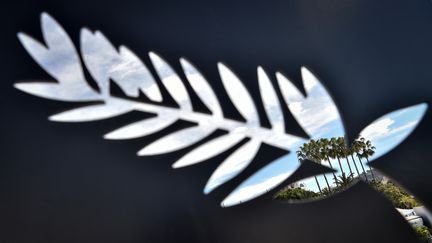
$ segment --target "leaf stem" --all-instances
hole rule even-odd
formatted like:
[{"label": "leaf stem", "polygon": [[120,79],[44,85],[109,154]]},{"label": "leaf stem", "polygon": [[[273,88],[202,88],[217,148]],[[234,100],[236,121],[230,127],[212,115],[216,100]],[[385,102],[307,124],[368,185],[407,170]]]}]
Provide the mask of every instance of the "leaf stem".
[{"label": "leaf stem", "polygon": [[132,106],[134,110],[157,114],[168,114],[183,120],[204,124],[214,124],[220,129],[225,130],[231,133],[243,134],[246,137],[257,138],[270,145],[287,150],[292,150],[294,146],[300,145],[308,140],[307,139],[293,135],[276,131],[271,129],[259,126],[255,124],[250,124],[226,118],[214,116],[213,115],[192,111],[185,111],[175,108],[139,102],[125,99],[123,98],[111,97],[105,100],[111,99],[116,102],[125,102]]}]

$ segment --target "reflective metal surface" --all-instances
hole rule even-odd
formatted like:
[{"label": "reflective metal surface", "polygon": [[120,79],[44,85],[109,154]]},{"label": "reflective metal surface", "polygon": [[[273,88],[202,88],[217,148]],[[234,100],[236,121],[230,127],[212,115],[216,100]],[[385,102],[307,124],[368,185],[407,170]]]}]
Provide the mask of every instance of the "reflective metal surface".
[{"label": "reflective metal surface", "polygon": [[[173,164],[173,168],[179,168],[203,162],[231,148],[243,140],[248,140],[224,160],[210,177],[204,189],[206,194],[241,173],[254,159],[262,143],[268,144],[286,150],[287,155],[271,162],[247,179],[223,200],[222,207],[232,206],[255,198],[269,191],[287,179],[300,165],[296,152],[304,144],[313,140],[345,137],[345,132],[341,117],[334,101],[315,75],[303,66],[301,71],[305,95],[289,80],[280,73],[276,73],[277,82],[285,104],[281,104],[269,76],[260,66],[257,70],[260,92],[264,108],[271,125],[271,129],[261,126],[257,108],[250,94],[238,76],[224,64],[218,62],[218,69],[222,83],[230,100],[246,122],[225,118],[217,96],[204,76],[186,58],[181,58],[180,62],[187,80],[183,80],[163,58],[153,52],[149,53],[150,60],[164,87],[176,102],[178,107],[168,107],[160,103],[163,99],[158,85],[146,66],[133,52],[122,46],[117,50],[100,31],[93,32],[84,28],[81,32],[81,52],[85,67],[96,81],[97,89],[93,89],[85,78],[78,53],[63,28],[45,12],[41,17],[43,37],[47,47],[22,32],[18,35],[22,44],[36,62],[58,82],[21,83],[15,84],[16,88],[34,95],[57,100],[78,102],[99,100],[100,104],[86,106],[50,116],[51,121],[73,122],[90,121],[109,118],[133,111],[152,113],[155,117],[136,122],[117,129],[105,135],[106,139],[130,139],[145,136],[163,129],[180,120],[194,122],[195,126],[174,132],[147,145],[137,153],[141,156],[146,156],[179,150],[190,146],[204,139],[218,129],[226,131],[225,135],[215,138],[193,149]],[[377,152],[369,160],[377,158],[401,142],[414,128],[420,120],[427,106],[425,103],[388,114],[364,129],[360,135],[377,143]],[[293,116],[309,137],[303,138],[289,134],[286,130],[282,110],[282,105],[286,105]],[[153,103],[110,96],[110,80],[116,83],[128,97],[138,97],[141,90]],[[211,114],[194,111],[192,102],[183,82],[188,82],[203,104],[207,106]],[[337,175],[342,174],[348,164],[336,168],[336,161],[319,160],[321,164],[335,169]],[[315,180],[316,184],[325,183],[327,175],[318,175]],[[310,179],[305,179],[300,182],[307,184],[311,190],[316,190]],[[390,139],[390,134],[399,134]]]},{"label": "reflective metal surface", "polygon": [[[343,136],[345,132],[342,121],[336,106],[328,93],[315,76],[305,68],[302,68],[302,72],[303,84],[306,91],[306,97],[284,76],[280,73],[276,74],[278,82],[280,88],[284,99],[294,117],[302,127],[313,139],[322,138],[330,138],[336,136]],[[280,158],[272,162],[257,172],[246,180],[237,188],[222,202],[222,206],[230,206],[247,201],[263,194],[269,191],[283,182],[298,168],[300,164],[297,158],[296,152],[299,147],[308,140],[301,140],[291,146],[291,152],[286,156]],[[319,180],[324,182],[324,177],[320,175]],[[325,161],[321,164],[329,166]]]}]

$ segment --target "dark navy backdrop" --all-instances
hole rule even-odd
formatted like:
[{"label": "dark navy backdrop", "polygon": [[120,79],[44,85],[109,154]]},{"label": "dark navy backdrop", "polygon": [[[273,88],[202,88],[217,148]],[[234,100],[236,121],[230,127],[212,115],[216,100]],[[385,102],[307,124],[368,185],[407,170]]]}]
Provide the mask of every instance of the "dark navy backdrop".
[{"label": "dark navy backdrop", "polygon": [[[186,56],[201,69],[223,100],[226,115],[236,119],[239,115],[227,100],[218,76],[216,66],[217,61],[224,61],[237,72],[253,95],[259,107],[262,119],[266,119],[260,102],[256,74],[256,65],[263,65],[271,74],[280,69],[300,85],[300,66],[305,65],[319,75],[334,97],[343,115],[351,139],[365,126],[386,112],[425,101],[430,102],[432,95],[432,4],[425,0],[376,0],[216,1],[74,1],[2,1],[0,20],[1,34],[0,131],[2,142],[0,149],[0,242],[249,242],[415,242],[415,236],[403,219],[381,195],[362,184],[332,198],[314,203],[290,205],[272,201],[268,195],[236,207],[221,209],[219,203],[233,188],[255,171],[284,152],[264,145],[252,166],[234,180],[207,196],[201,193],[208,177],[228,152],[199,165],[176,170],[171,170],[171,163],[191,149],[154,157],[136,157],[135,152],[149,142],[187,124],[179,123],[170,129],[145,138],[128,141],[107,141],[100,138],[104,133],[143,116],[140,112],[105,121],[77,124],[51,123],[46,117],[75,105],[40,99],[20,92],[12,87],[15,81],[33,79],[51,79],[27,54],[17,40],[16,33],[21,30],[41,39],[39,16],[42,11],[47,11],[61,23],[77,45],[79,41],[79,29],[84,26],[102,30],[115,45],[126,44],[148,63],[147,52],[153,50],[161,54],[179,71],[178,57]],[[394,151],[375,162],[375,166],[394,178],[432,207],[432,164],[430,153],[432,130],[432,115],[429,109],[422,123],[408,139]],[[301,130],[291,118],[286,127],[292,132],[302,134]],[[305,167],[297,176],[307,175],[311,170]]]}]

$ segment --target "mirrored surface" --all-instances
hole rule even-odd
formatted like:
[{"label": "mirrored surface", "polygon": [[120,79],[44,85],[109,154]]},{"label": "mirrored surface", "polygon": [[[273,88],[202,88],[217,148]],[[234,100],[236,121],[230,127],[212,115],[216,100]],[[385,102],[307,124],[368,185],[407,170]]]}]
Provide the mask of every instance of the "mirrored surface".
[{"label": "mirrored surface", "polygon": [[[305,67],[301,68],[303,92],[281,73],[277,72],[275,84],[262,67],[256,68],[261,99],[270,127],[262,126],[255,101],[239,76],[222,62],[217,65],[221,82],[231,103],[244,120],[234,120],[224,116],[219,98],[201,72],[191,63],[184,58],[179,59],[186,80],[182,80],[173,67],[154,51],[149,53],[150,61],[164,88],[176,103],[178,107],[171,107],[164,104],[160,88],[144,63],[132,52],[123,46],[117,48],[99,31],[81,30],[80,47],[78,52],[65,31],[50,15],[44,13],[40,16],[44,42],[40,42],[22,32],[18,34],[19,40],[37,63],[56,80],[55,82],[19,83],[14,87],[31,94],[57,100],[78,102],[99,101],[98,105],[90,104],[50,116],[50,121],[73,122],[95,121],[122,115],[132,111],[151,113],[154,117],[117,128],[104,136],[108,139],[132,139],[158,132],[180,120],[192,122],[195,126],[178,130],[146,145],[138,152],[138,156],[151,156],[184,149],[204,140],[216,130],[224,130],[227,134],[217,137],[198,146],[173,163],[173,168],[179,168],[204,162],[232,148],[241,142],[247,140],[220,163],[204,187],[204,193],[209,193],[241,173],[254,159],[263,143],[286,150],[287,154],[263,167],[243,182],[222,201],[222,207],[231,206],[251,200],[271,190],[282,183],[297,170],[304,160],[313,161],[334,170],[334,172],[307,178],[290,185],[294,189],[300,189],[323,197],[347,188],[360,179],[374,183],[379,180],[367,163],[391,150],[406,138],[418,124],[427,108],[426,104],[415,105],[386,114],[366,127],[352,144],[347,144],[342,118],[332,97],[315,75]],[[287,106],[289,111],[308,137],[301,137],[290,134],[289,127],[286,131],[282,109],[283,104]],[[203,104],[210,110],[211,114],[196,111],[184,82],[188,82]],[[110,81],[116,83],[128,98],[111,96]],[[83,72],[88,69],[98,88],[90,86]],[[134,99],[139,96],[141,91],[151,102]],[[278,97],[275,87],[277,85],[283,97]]]},{"label": "mirrored surface", "polygon": [[299,147],[296,152],[298,161],[307,159],[318,163],[330,165],[337,170],[337,172],[323,175],[319,175],[302,180],[289,185],[277,194],[276,198],[290,202],[319,199],[347,189],[357,181],[362,180],[374,186],[379,186],[389,180],[377,170],[371,167],[368,163],[389,152],[403,141],[415,128],[421,119],[427,108],[427,104],[424,103],[398,110],[387,114],[379,118],[363,129],[358,138],[348,145],[345,137],[335,137],[328,139],[311,140]]}]

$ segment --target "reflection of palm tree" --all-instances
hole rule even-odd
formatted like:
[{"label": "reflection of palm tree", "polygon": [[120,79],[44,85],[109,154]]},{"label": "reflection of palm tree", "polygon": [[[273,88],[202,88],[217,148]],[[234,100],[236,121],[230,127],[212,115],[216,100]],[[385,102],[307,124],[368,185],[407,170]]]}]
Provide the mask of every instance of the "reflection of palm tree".
[{"label": "reflection of palm tree", "polygon": [[365,180],[368,181],[368,180],[365,169],[364,168],[361,160],[360,157],[359,153],[361,153],[362,149],[362,142],[360,140],[356,139],[357,140],[354,140],[352,145],[351,148],[351,156],[355,164],[355,162],[353,154],[356,154],[362,168],[364,176],[365,176]]},{"label": "reflection of palm tree", "polygon": [[[340,151],[342,156],[345,157],[346,161],[347,161],[348,167],[352,176],[354,177],[354,173],[351,168],[350,162],[348,158],[349,155],[351,155],[351,150],[347,145],[345,138],[341,137],[337,140],[339,140],[339,145],[341,149]],[[354,160],[353,159],[353,163],[355,168],[357,172],[357,175],[360,176],[360,174],[358,170],[357,166]]]},{"label": "reflection of palm tree", "polygon": [[[300,148],[299,147],[302,157],[302,158],[317,162],[321,164],[322,159],[319,155],[318,150],[317,152],[317,147],[314,140],[312,140],[308,143],[303,144]],[[325,174],[323,176],[325,180],[329,191],[331,191],[331,188],[327,178]],[[318,185],[318,181],[316,177],[315,178]]]},{"label": "reflection of palm tree", "polygon": [[[296,151],[297,155],[297,156],[299,160],[301,164],[302,162],[302,161],[306,159],[305,153],[304,146],[301,146],[297,152]],[[314,176],[316,183],[320,192],[321,194],[322,192],[320,185],[316,176]]]},{"label": "reflection of palm tree", "polygon": [[341,173],[343,174],[337,178],[337,182],[339,186],[338,190],[339,189],[343,189],[348,187],[352,184],[353,180],[352,175],[348,175],[347,177],[345,173]]},{"label": "reflection of palm tree", "polygon": [[[341,164],[339,156],[340,156],[340,150],[338,144],[338,142],[336,138],[331,138],[330,140],[324,139],[324,140],[328,141],[328,147],[329,145],[328,151],[330,158],[334,159],[336,158],[338,162],[341,171],[343,174],[343,168]],[[323,140],[322,138],[321,140]]]},{"label": "reflection of palm tree", "polygon": [[[309,148],[310,156],[311,160],[315,161],[319,161],[320,165],[322,162],[323,158],[320,153],[319,148],[317,141],[316,141],[312,139],[309,143]],[[329,183],[327,178],[325,174],[322,176],[324,176],[326,183],[328,187],[329,191],[331,191],[330,183]]]},{"label": "reflection of palm tree", "polygon": [[[321,139],[317,141],[311,140],[311,143],[315,145],[312,145],[317,149],[317,153],[318,157],[322,160],[327,160],[332,170],[333,168],[333,167],[331,163],[329,153],[330,155],[330,144],[328,139]],[[335,182],[336,180],[336,176],[334,172],[332,172]]]},{"label": "reflection of palm tree", "polygon": [[341,137],[337,138],[337,144],[336,144],[338,151],[339,156],[341,157],[345,157],[348,167],[349,167],[350,175],[353,176],[354,174],[350,165],[348,158],[348,151],[349,151],[346,145],[345,139],[344,137]]},{"label": "reflection of palm tree", "polygon": [[[360,177],[360,173],[357,166],[356,162],[353,156],[352,148],[347,148],[347,155],[350,155],[354,165],[357,173],[358,175],[358,177]],[[348,157],[346,157],[347,159],[348,161]]]},{"label": "reflection of palm tree", "polygon": [[372,170],[372,169],[369,164],[369,159],[368,161],[369,156],[373,156],[375,152],[375,147],[373,146],[372,145],[371,141],[367,140],[367,141],[362,137],[360,140],[362,146],[362,150],[360,154],[360,155],[362,158],[366,158],[368,164],[367,164],[371,173],[374,182],[376,179]]},{"label": "reflection of palm tree", "polygon": [[[353,155],[355,155],[359,161],[366,181],[369,182],[366,171],[362,162],[362,158],[366,159],[369,164],[369,157],[375,153],[375,148],[370,141],[363,138],[355,139],[351,147],[348,147],[344,137],[335,137],[330,139],[324,138],[317,140],[311,139],[309,142],[302,145],[297,152],[297,156],[300,161],[301,162],[306,159],[320,163],[323,161],[327,161],[333,170],[333,166],[330,159],[337,159],[342,176],[337,177],[334,171],[332,172],[335,185],[340,186],[341,180],[345,180],[347,176],[354,179],[354,175],[348,156],[351,156],[355,169],[360,178],[360,173]],[[341,161],[341,157],[345,157],[350,173],[347,175],[343,170]],[[322,189],[316,176],[314,176],[317,185],[320,192],[325,192]],[[331,191],[330,183],[324,173],[324,177],[329,191]],[[373,180],[376,181],[375,175],[370,167],[369,167]]]}]

